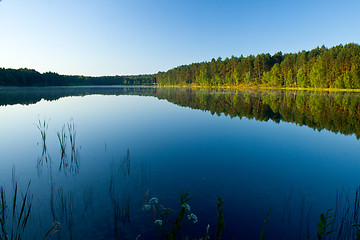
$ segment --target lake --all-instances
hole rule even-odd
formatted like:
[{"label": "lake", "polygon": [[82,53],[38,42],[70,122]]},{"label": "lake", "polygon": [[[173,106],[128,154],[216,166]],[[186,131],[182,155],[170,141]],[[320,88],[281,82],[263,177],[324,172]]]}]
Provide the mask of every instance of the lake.
[{"label": "lake", "polygon": [[[181,208],[180,198],[183,191],[194,197],[188,203],[197,218],[197,224],[186,216],[179,236],[205,237],[208,224],[210,238],[215,240],[218,196],[222,199],[225,224],[223,239],[259,239],[266,215],[270,211],[265,233],[266,239],[307,239],[303,233],[316,237],[320,215],[330,209],[336,214],[334,238],[344,239],[353,237],[356,229],[350,225],[358,222],[358,189],[360,182],[360,95],[353,93],[340,93],[288,91],[251,91],[200,90],[181,88],[159,87],[55,87],[51,88],[0,88],[0,184],[4,190],[8,208],[6,212],[6,227],[11,230],[13,198],[16,182],[19,189],[15,214],[21,211],[22,198],[28,189],[28,202],[32,194],[31,212],[23,235],[28,239],[42,239],[54,222],[60,222],[61,228],[54,237],[64,239],[152,239],[160,236],[160,229],[153,220],[161,220],[161,206],[172,209],[176,217]],[[156,197],[160,205],[154,215],[153,206],[147,213],[143,204]]]}]

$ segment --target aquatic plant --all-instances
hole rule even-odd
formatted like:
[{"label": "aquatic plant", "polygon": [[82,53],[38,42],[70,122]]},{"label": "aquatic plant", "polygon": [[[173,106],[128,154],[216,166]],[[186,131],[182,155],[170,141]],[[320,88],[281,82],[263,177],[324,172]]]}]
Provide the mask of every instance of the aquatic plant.
[{"label": "aquatic plant", "polygon": [[58,222],[54,222],[52,226],[47,232],[44,237],[43,240],[50,239],[51,239],[53,235],[60,231],[61,227],[60,223]]},{"label": "aquatic plant", "polygon": [[130,163],[130,151],[131,150],[127,149],[127,153],[126,154],[123,158],[121,162],[121,166],[120,167],[122,172],[122,176],[125,177],[130,176],[131,169],[130,166],[131,166]]},{"label": "aquatic plant", "polygon": [[49,122],[48,122],[44,119],[42,122],[39,118],[37,125],[36,123],[36,126],[39,130],[41,135],[42,141],[42,156],[46,155],[47,151],[47,147],[46,143],[47,133]]},{"label": "aquatic plant", "polygon": [[162,239],[179,239],[180,231],[183,227],[190,223],[198,223],[198,218],[194,213],[190,211],[190,206],[188,203],[193,197],[189,196],[188,192],[182,192],[180,199],[180,208],[179,212],[176,216],[172,209],[164,207],[161,203],[160,205],[158,198],[154,197],[147,202],[146,200],[148,195],[147,191],[144,201],[143,210],[147,212],[152,219],[155,225],[160,232],[161,236],[159,237]]},{"label": "aquatic plant", "polygon": [[65,223],[69,234],[69,240],[73,239],[73,227],[75,223],[74,220],[74,199],[73,194],[74,193],[70,192],[67,197],[64,193],[64,189],[60,187],[58,191],[58,195],[60,202],[60,215],[59,219],[64,223]]},{"label": "aquatic plant", "polygon": [[302,234],[309,239],[357,239],[360,235],[359,221],[360,211],[360,188],[357,188],[354,196],[354,200],[352,201],[349,196],[349,193],[344,190],[340,191],[337,191],[336,198],[336,202],[335,209],[328,209],[325,214],[323,213],[320,214],[320,220],[317,224],[316,229],[316,237],[310,235],[308,229],[307,234]]},{"label": "aquatic plant", "polygon": [[269,221],[269,217],[271,210],[270,208],[265,217],[265,218],[263,226],[261,230],[260,236],[260,240],[263,240],[265,235],[266,228]]},{"label": "aquatic plant", "polygon": [[[333,227],[333,226],[335,222],[335,215],[336,214],[332,213],[332,209],[328,209],[326,213],[326,214],[321,213],[320,218],[320,220],[317,225],[318,229],[317,235],[317,239],[320,240],[325,239],[325,237],[335,232],[336,230],[337,229],[329,230],[329,228]],[[305,236],[310,239],[314,239],[316,238],[306,235]]]},{"label": "aquatic plant", "polygon": [[59,239],[74,239],[74,229],[78,223],[89,217],[88,212],[93,212],[93,188],[91,185],[83,190],[83,204],[81,204],[81,196],[79,192],[75,193],[72,191],[66,192],[63,187],[57,188],[57,194],[55,194],[55,183],[51,182],[50,203],[50,208],[53,220],[53,225],[47,233],[44,238],[45,239],[51,238],[51,236],[58,232]]},{"label": "aquatic plant", "polygon": [[47,132],[49,124],[49,119],[47,122],[45,119],[42,121],[39,119],[37,124],[34,125],[39,129],[41,135],[42,151],[41,157],[38,158],[37,163],[37,171],[39,176],[41,175],[42,171],[43,162],[51,162],[51,159],[47,151],[47,141],[46,143],[47,137]]},{"label": "aquatic plant", "polygon": [[223,231],[225,226],[225,223],[223,213],[223,206],[222,208],[223,202],[222,200],[219,196],[218,199],[218,205],[217,203],[218,217],[217,224],[216,239],[218,240],[222,238]]},{"label": "aquatic plant", "polygon": [[360,240],[360,224],[353,224],[352,226],[356,228],[356,238],[354,239],[359,240]]},{"label": "aquatic plant", "polygon": [[70,172],[71,172],[76,175],[77,174],[79,173],[79,159],[78,150],[76,147],[76,126],[73,119],[72,118],[68,124],[67,123],[71,149],[70,170]]},{"label": "aquatic plant", "polygon": [[118,161],[114,161],[110,162],[110,177],[109,192],[112,209],[113,219],[113,229],[114,239],[122,239],[129,234],[131,220],[130,216],[131,204],[133,200],[134,192],[139,175],[133,170],[135,174],[131,174],[131,164],[130,151],[128,148],[125,156],[119,158]]},{"label": "aquatic plant", "polygon": [[[63,125],[62,129],[60,129],[62,130],[57,132],[57,136],[59,141],[61,154],[61,162],[65,162],[63,160],[66,156],[66,152],[67,136],[65,130],[65,125]],[[60,164],[60,168],[61,170],[61,166]]]},{"label": "aquatic plant", "polygon": [[32,205],[32,195],[30,195],[29,190],[30,183],[29,181],[26,191],[21,200],[18,197],[18,185],[16,182],[14,186],[14,191],[12,199],[12,204],[9,206],[7,203],[5,191],[2,185],[0,188],[0,227],[1,225],[0,234],[0,239],[9,240],[18,240],[22,239],[24,231],[28,221]]},{"label": "aquatic plant", "polygon": [[349,193],[344,190],[340,191],[337,191],[336,198],[336,204],[334,213],[336,217],[335,220],[335,226],[337,230],[337,239],[355,239],[356,235],[356,231],[353,225],[359,223],[360,207],[360,191],[359,193],[360,188],[357,188],[353,201],[349,198]]},{"label": "aquatic plant", "polygon": [[68,129],[70,142],[72,150],[73,151],[77,150],[76,149],[76,129],[75,124],[73,119],[72,118],[68,124],[67,123]]}]

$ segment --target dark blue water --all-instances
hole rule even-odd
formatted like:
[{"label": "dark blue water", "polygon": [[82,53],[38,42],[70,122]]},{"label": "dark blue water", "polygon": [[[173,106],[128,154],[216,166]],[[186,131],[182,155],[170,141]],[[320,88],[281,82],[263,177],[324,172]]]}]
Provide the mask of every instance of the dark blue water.
[{"label": "dark blue water", "polygon": [[[177,214],[180,209],[180,198],[182,191],[188,191],[193,198],[189,203],[191,210],[199,218],[197,223],[190,223],[182,229],[182,236],[203,237],[209,223],[211,239],[215,238],[217,214],[217,195],[223,199],[225,224],[224,239],[258,239],[267,212],[271,209],[266,235],[267,239],[294,239],[303,238],[302,233],[316,234],[316,227],[320,214],[330,208],[335,208],[337,192],[347,196],[351,202],[360,181],[360,144],[354,134],[346,135],[325,130],[317,131],[303,124],[282,120],[259,121],[242,116],[231,117],[220,110],[213,114],[202,107],[189,107],[193,94],[201,94],[194,91],[188,91],[182,107],[152,89],[144,97],[128,89],[125,94],[122,88],[112,88],[107,95],[103,93],[80,96],[68,94],[59,95],[50,100],[31,98],[27,102],[5,102],[0,108],[0,183],[6,191],[9,204],[11,200],[13,168],[15,177],[23,193],[31,179],[29,190],[33,196],[31,214],[24,234],[29,238],[42,238],[54,222],[59,222],[62,228],[55,236],[64,239],[134,239],[140,235],[139,239],[150,239],[160,236],[151,216],[142,210],[146,191],[149,198],[156,197],[163,206],[171,208]],[[226,95],[241,99],[255,97],[233,92],[222,92],[200,91],[207,101]],[[63,124],[67,135],[66,157],[62,159],[57,132],[61,131]],[[47,150],[44,156],[41,135],[36,125],[39,121],[48,123],[46,144]],[[76,148],[72,153],[67,126],[73,122],[76,130]],[[317,98],[330,98],[325,93]],[[12,98],[16,97],[16,90],[12,89]],[[219,109],[223,103],[219,100]],[[36,92],[35,88],[28,91]]]}]

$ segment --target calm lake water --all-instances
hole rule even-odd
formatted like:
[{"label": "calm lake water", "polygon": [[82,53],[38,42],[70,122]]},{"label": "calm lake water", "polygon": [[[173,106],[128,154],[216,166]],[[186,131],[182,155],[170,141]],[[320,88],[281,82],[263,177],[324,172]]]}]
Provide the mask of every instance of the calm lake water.
[{"label": "calm lake water", "polygon": [[[320,214],[330,208],[338,215],[337,224],[348,204],[352,215],[355,192],[360,184],[360,123],[360,95],[345,93],[326,93],[193,90],[173,88],[135,87],[74,87],[70,88],[0,88],[0,184],[5,189],[8,205],[12,207],[13,184],[15,180],[24,195],[30,180],[29,192],[33,195],[31,214],[25,232],[26,239],[41,239],[54,222],[61,223],[61,230],[55,235],[61,239],[137,239],[151,239],[160,236],[151,216],[143,208],[145,195],[148,191],[147,201],[154,196],[163,206],[171,208],[176,214],[180,209],[180,197],[183,190],[195,198],[189,202],[192,211],[198,218],[198,222],[186,225],[181,231],[192,237],[204,237],[209,223],[211,239],[215,239],[217,215],[217,195],[223,199],[225,224],[224,239],[258,239],[267,213],[271,209],[265,239],[306,239],[301,233],[315,235]],[[57,133],[66,135],[66,145],[63,153]],[[358,220],[351,215],[351,220],[346,220],[347,228]],[[45,147],[40,130],[46,130]],[[70,135],[74,141],[71,146]]]}]

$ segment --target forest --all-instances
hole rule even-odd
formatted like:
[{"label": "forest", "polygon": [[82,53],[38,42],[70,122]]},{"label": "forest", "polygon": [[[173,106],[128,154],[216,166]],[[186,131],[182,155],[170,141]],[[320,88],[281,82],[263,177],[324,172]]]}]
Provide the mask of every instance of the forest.
[{"label": "forest", "polygon": [[144,75],[122,76],[110,76],[92,77],[73,75],[62,75],[55,73],[51,72],[47,72],[42,74],[34,70],[25,68],[21,69],[10,69],[0,68],[0,86],[77,86],[100,85],[147,85],[154,84],[155,80],[155,77],[151,75]]},{"label": "forest", "polygon": [[272,87],[321,88],[356,89],[360,89],[360,44],[352,43],[344,45],[339,45],[328,49],[324,46],[315,48],[310,51],[303,51],[296,53],[289,53],[285,54],[278,52],[273,55],[261,53],[255,56],[253,55],[227,58],[223,60],[220,57],[215,60],[214,58],[209,62],[194,63],[189,65],[185,65],[174,68],[166,72],[160,72],[156,74],[156,80],[159,85],[189,85],[191,84],[201,86],[240,86],[242,85]]},{"label": "forest", "polygon": [[286,53],[278,52],[273,55],[261,53],[263,54],[226,58],[223,61],[220,57],[215,60],[214,58],[209,62],[193,63],[189,65],[183,65],[169,70],[165,72],[158,72],[157,74],[122,76],[112,76],[92,77],[75,75],[71,76],[67,75],[62,75],[52,72],[40,73],[35,70],[25,68],[16,70],[10,69],[0,68],[0,86],[76,86],[99,85],[185,85],[208,86],[250,86],[292,88],[319,88],[342,89],[360,89],[360,45],[355,43],[351,43],[344,45],[340,45],[330,48],[324,46],[313,49],[309,51],[303,51],[296,53]]}]

